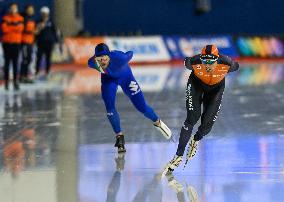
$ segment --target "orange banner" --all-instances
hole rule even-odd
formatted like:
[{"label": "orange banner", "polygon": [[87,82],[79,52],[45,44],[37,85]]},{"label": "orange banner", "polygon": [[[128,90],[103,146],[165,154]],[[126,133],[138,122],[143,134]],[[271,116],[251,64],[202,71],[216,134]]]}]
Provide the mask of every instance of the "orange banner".
[{"label": "orange banner", "polygon": [[69,83],[67,88],[65,90],[65,94],[85,94],[94,93],[96,94],[100,92],[101,88],[101,84],[100,73],[94,69],[86,68],[87,69],[82,69],[75,71],[73,76]]},{"label": "orange banner", "polygon": [[86,65],[87,63],[88,58],[92,56],[94,53],[94,49],[97,44],[105,42],[105,41],[104,37],[93,37],[91,38],[67,38],[65,39],[65,43],[71,56],[74,61],[75,64]]}]

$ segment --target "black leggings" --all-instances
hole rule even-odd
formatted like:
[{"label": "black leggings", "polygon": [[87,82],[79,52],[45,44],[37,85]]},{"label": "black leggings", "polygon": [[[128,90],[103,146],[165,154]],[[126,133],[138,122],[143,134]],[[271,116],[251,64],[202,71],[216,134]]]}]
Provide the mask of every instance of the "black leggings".
[{"label": "black leggings", "polygon": [[[182,128],[181,129],[178,148],[176,154],[182,156],[184,153],[185,148],[191,136],[193,128],[201,116],[201,124],[198,128],[198,130],[194,136],[195,142],[200,140],[211,131],[213,125],[216,120],[221,106],[222,98],[225,86],[225,80],[223,80],[219,83],[213,86],[209,86],[204,84],[197,78],[192,74],[190,75],[187,85],[186,94],[186,101],[187,117]],[[201,115],[201,104],[203,104],[203,111]]]},{"label": "black leggings", "polygon": [[37,53],[36,70],[36,74],[40,73],[39,72],[42,59],[42,56],[45,55],[46,64],[46,68],[45,70],[46,74],[48,74],[50,70],[51,62],[51,56],[53,48],[53,44],[47,44],[43,45],[38,45]]},{"label": "black leggings", "polygon": [[26,78],[28,75],[29,69],[28,69],[31,62],[32,58],[33,45],[29,44],[23,44],[22,47],[21,51],[22,53],[22,59],[20,75],[21,78]]},{"label": "black leggings", "polygon": [[3,43],[2,46],[3,46],[4,56],[5,61],[3,71],[4,69],[4,79],[6,83],[9,81],[9,70],[10,62],[12,62],[13,68],[13,77],[14,83],[17,82],[18,64],[19,53],[20,49],[20,45],[18,44],[13,44]]}]

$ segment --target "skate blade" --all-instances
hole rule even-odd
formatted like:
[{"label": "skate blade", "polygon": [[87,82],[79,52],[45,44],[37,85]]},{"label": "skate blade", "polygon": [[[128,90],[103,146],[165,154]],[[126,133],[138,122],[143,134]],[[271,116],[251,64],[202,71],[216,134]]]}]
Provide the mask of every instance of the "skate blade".
[{"label": "skate blade", "polygon": [[198,196],[197,192],[194,187],[191,186],[187,186],[187,191],[188,197],[190,200],[190,202],[198,202]]},{"label": "skate blade", "polygon": [[161,132],[163,136],[168,140],[171,138],[172,134],[170,130],[166,130],[163,128],[158,126],[154,126],[158,129],[156,130],[159,130],[160,134]]},{"label": "skate blade", "polygon": [[162,178],[164,178],[168,173],[168,169],[166,169],[162,172],[161,177]]},{"label": "skate blade", "polygon": [[168,167],[170,166],[166,166],[163,171],[161,175],[161,179],[162,178],[173,173],[174,170],[172,170]]},{"label": "skate blade", "polygon": [[159,126],[155,125],[154,125],[157,129],[158,130],[159,130],[166,139],[170,139],[172,137],[172,133],[170,129],[168,127],[164,122],[160,120],[160,124]]},{"label": "skate blade", "polygon": [[191,159],[187,159],[183,167],[183,169],[184,171],[187,165],[189,163],[187,162]]},{"label": "skate blade", "polygon": [[126,149],[124,148],[120,148],[122,149],[118,148],[118,153],[125,153],[126,151]]}]

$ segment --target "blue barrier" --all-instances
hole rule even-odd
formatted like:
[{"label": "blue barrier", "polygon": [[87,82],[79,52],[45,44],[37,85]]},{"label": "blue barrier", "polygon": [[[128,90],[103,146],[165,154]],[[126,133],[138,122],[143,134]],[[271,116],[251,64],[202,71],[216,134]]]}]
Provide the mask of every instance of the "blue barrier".
[{"label": "blue barrier", "polygon": [[239,55],[233,41],[232,37],[228,36],[201,37],[181,36],[164,36],[163,38],[166,46],[172,59],[182,59],[187,56],[191,56],[200,53],[202,48],[203,47],[208,44],[215,44],[218,48],[220,53],[223,54],[227,55],[231,57],[238,57]]}]

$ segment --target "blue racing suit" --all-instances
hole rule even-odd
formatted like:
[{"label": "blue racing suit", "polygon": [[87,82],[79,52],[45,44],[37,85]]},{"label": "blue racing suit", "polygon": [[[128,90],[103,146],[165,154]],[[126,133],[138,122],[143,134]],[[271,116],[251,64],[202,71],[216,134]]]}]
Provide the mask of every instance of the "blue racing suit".
[{"label": "blue racing suit", "polygon": [[[151,120],[151,121],[155,122],[159,119],[154,111],[146,102],[142,91],[134,76],[128,63],[133,57],[133,52],[129,51],[125,53],[121,51],[114,50],[109,53],[110,60],[109,64],[104,73],[101,73],[101,90],[102,96],[106,109],[108,118],[110,122],[115,133],[121,132],[120,119],[119,114],[116,109],[115,105],[115,101],[118,85],[122,87],[123,92],[128,96],[133,104],[137,110],[144,114],[144,116]],[[96,69],[95,55],[88,60],[88,66]]]}]

